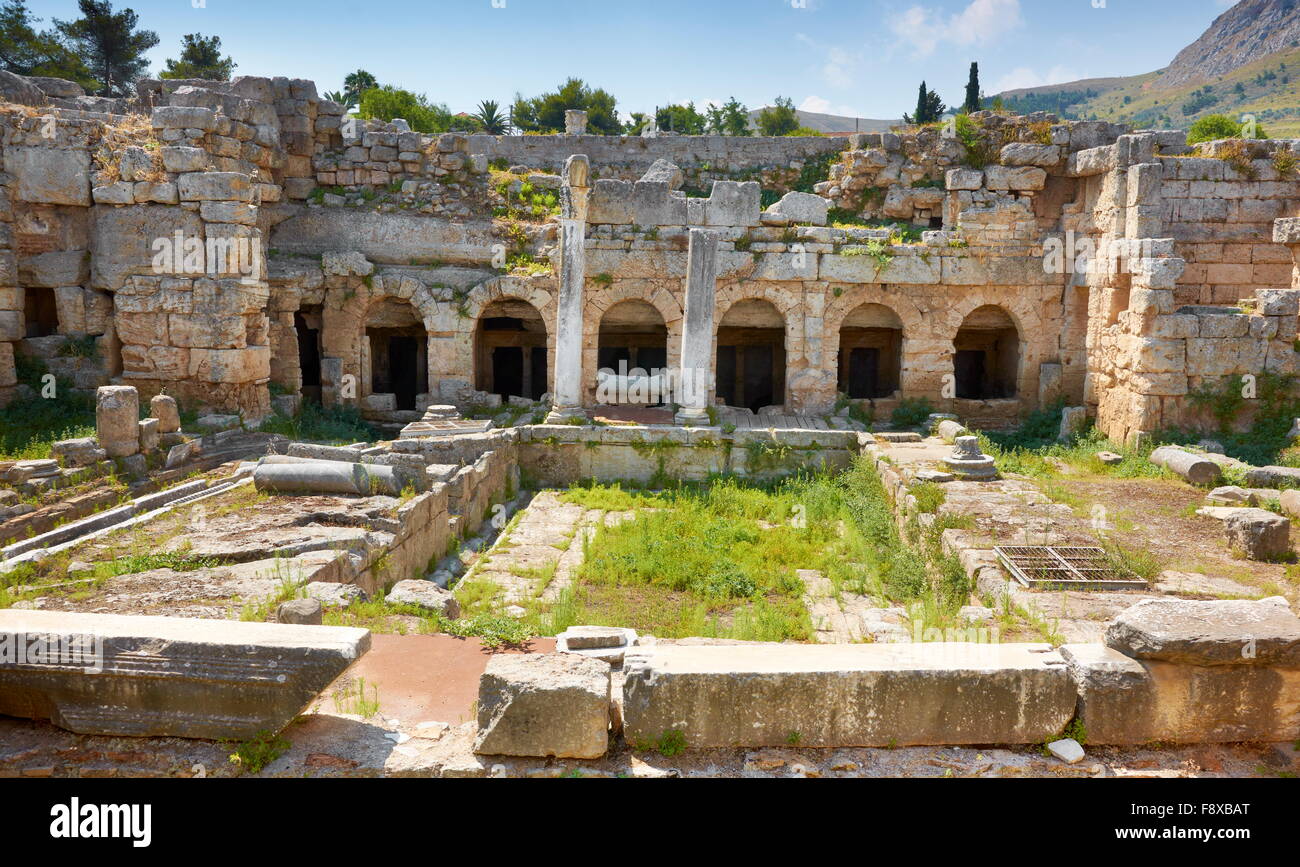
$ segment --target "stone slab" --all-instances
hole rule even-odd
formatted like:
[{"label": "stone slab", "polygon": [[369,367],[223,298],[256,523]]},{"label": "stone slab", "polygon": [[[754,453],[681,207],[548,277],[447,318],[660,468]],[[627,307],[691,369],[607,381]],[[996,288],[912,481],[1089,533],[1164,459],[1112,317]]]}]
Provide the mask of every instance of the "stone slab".
[{"label": "stone slab", "polygon": [[[0,610],[0,714],[50,720],[53,724],[77,733],[123,736],[158,736],[246,740],[263,731],[280,731],[370,646],[370,632],[364,629],[21,610]],[[49,661],[31,658],[32,641],[56,639],[66,646],[79,639],[88,653]],[[25,660],[16,653],[19,646],[26,648]]]},{"label": "stone slab", "polygon": [[624,697],[625,735],[629,742],[656,741],[667,731],[682,731],[690,748],[780,746],[797,732],[801,747],[821,747],[1039,743],[1058,736],[1075,713],[1075,693],[1062,660],[1048,645],[932,643],[928,644],[839,645],[659,646],[627,655]]},{"label": "stone slab", "polygon": [[490,660],[480,681],[478,709],[479,732],[473,749],[477,754],[569,758],[598,758],[608,750],[611,676],[609,663],[570,654],[525,655],[499,655]]},{"label": "stone slab", "polygon": [[1106,645],[1135,659],[1156,660],[1202,666],[1225,665],[1277,665],[1300,666],[1300,619],[1290,609],[1285,599],[1276,597],[1258,601],[1232,600],[1218,601],[1146,600],[1125,611],[1109,625],[1106,635]]}]

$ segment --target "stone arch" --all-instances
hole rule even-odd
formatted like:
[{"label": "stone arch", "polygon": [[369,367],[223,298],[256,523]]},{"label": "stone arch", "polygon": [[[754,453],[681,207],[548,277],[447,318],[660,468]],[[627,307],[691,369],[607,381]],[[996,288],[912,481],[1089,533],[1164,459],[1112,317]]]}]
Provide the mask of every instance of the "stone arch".
[{"label": "stone arch", "polygon": [[787,384],[789,363],[792,350],[802,352],[802,342],[792,331],[796,326],[795,308],[799,299],[768,290],[721,298],[715,335],[714,366],[716,395],[725,405],[747,408],[755,412],[765,406],[787,404],[789,400]]},{"label": "stone arch", "polygon": [[584,401],[589,404],[595,404],[597,378],[600,367],[601,326],[609,312],[619,306],[631,303],[642,303],[657,313],[663,327],[666,352],[665,366],[675,371],[680,365],[683,313],[680,303],[673,295],[648,281],[625,280],[609,287],[589,292],[584,312],[583,327],[583,365]]},{"label": "stone arch", "polygon": [[837,392],[855,400],[873,400],[892,397],[901,389],[902,362],[906,337],[902,320],[892,308],[875,302],[862,302],[840,319],[836,355]]},{"label": "stone arch", "polygon": [[483,307],[475,323],[473,358],[473,383],[476,390],[500,396],[503,401],[514,396],[536,401],[550,389],[551,352],[549,330],[541,312],[529,301],[505,295],[490,302]]},{"label": "stone arch", "polygon": [[999,304],[982,304],[967,310],[953,339],[953,355],[955,395],[958,400],[992,400],[1016,398],[1022,394],[1026,360],[1021,326],[1009,310]]},{"label": "stone arch", "polygon": [[553,278],[548,276],[528,277],[501,275],[479,284],[460,297],[450,290],[443,290],[447,297],[434,318],[427,321],[430,326],[430,350],[432,374],[446,400],[452,400],[450,395],[458,388],[475,389],[478,360],[476,356],[476,338],[480,321],[492,305],[499,302],[525,302],[538,312],[545,328],[546,392],[552,387],[556,312],[556,292]]}]

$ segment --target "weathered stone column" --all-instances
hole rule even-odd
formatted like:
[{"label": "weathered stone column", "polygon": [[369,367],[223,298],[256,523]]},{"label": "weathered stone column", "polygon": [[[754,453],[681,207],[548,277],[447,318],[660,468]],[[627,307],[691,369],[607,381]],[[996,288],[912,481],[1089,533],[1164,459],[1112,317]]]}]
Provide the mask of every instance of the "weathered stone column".
[{"label": "weathered stone column", "polygon": [[718,235],[701,229],[691,229],[688,256],[688,269],[682,341],[681,362],[676,392],[680,409],[676,417],[677,423],[686,426],[706,426],[709,422],[707,408],[714,372],[713,357],[714,317],[716,298]]},{"label": "weathered stone column", "polygon": [[110,458],[127,457],[137,454],[140,450],[139,439],[139,401],[137,389],[131,386],[104,386],[97,389],[96,410],[96,435],[100,445]]},{"label": "weathered stone column", "polygon": [[585,272],[585,239],[588,193],[589,164],[586,155],[573,155],[566,162],[562,195],[560,288],[557,308],[553,407],[547,419],[548,424],[562,423],[582,412],[582,391],[583,319]]}]

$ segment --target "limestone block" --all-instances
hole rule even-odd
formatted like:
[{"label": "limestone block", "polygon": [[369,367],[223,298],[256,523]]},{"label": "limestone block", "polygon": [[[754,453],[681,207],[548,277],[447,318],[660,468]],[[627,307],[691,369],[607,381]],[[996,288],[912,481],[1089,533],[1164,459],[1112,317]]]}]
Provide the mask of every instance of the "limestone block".
[{"label": "limestone block", "polygon": [[477,754],[569,758],[598,758],[607,752],[610,717],[610,664],[574,654],[499,655],[493,656],[480,680],[478,706],[478,733],[474,749]]},{"label": "limestone block", "polygon": [[234,224],[252,226],[257,225],[258,215],[258,208],[250,204],[239,202],[211,201],[203,201],[200,207],[200,214],[203,220],[211,223]]},{"label": "limestone block", "polygon": [[0,659],[0,714],[45,720],[76,733],[93,735],[248,740],[260,732],[280,730],[371,646],[368,630],[158,617],[136,617],[9,609],[0,611],[0,642],[9,647],[31,647],[32,640],[47,636],[51,645],[86,649],[63,660],[52,658]]},{"label": "limestone block", "polygon": [[1186,342],[1186,370],[1189,375],[1208,377],[1261,372],[1265,367],[1268,344],[1248,337],[1235,338],[1189,338]]},{"label": "limestone block", "polygon": [[119,181],[113,184],[92,188],[92,199],[96,204],[115,205],[128,205],[134,203],[134,185],[126,181]]},{"label": "limestone block", "polygon": [[172,173],[205,172],[213,162],[213,158],[205,149],[185,146],[171,146],[161,148],[161,156],[165,170]]},{"label": "limestone block", "polygon": [[8,342],[0,342],[0,388],[12,387],[17,383],[13,344]]},{"label": "limestone block", "polygon": [[1022,167],[1032,166],[1043,167],[1049,167],[1057,165],[1061,161],[1062,152],[1060,147],[1053,145],[1045,145],[1030,143],[1011,143],[1004,146],[1001,151],[1000,160],[1003,166]]},{"label": "limestone block", "polygon": [[175,398],[167,395],[160,394],[152,397],[150,404],[151,416],[159,421],[158,430],[160,434],[174,433],[180,431],[181,427],[178,404]]},{"label": "limestone block", "polygon": [[154,129],[195,129],[209,131],[214,129],[216,122],[216,114],[212,109],[194,106],[169,105],[155,108],[152,113],[151,120]]},{"label": "limestone block", "polygon": [[101,448],[95,438],[89,437],[55,442],[51,448],[51,455],[64,466],[73,468],[90,466],[107,459],[107,452]]},{"label": "limestone block", "polygon": [[270,378],[270,346],[250,346],[244,349],[191,349],[189,356],[189,376],[200,381],[218,383],[245,383]]},{"label": "limestone block", "polygon": [[17,201],[48,204],[83,206],[91,206],[90,169],[90,154],[84,150],[63,150],[47,147],[7,147],[4,155],[5,169],[14,179],[12,194]]},{"label": "limestone block", "polygon": [[1174,290],[1186,270],[1186,261],[1180,258],[1170,257],[1168,258],[1140,258],[1130,260],[1134,287]]},{"label": "limestone block", "polygon": [[985,171],[988,190],[999,191],[1037,191],[1045,188],[1047,175],[1043,169],[1034,167],[1022,167],[988,166]]},{"label": "limestone block", "polygon": [[1257,299],[1259,312],[1266,316],[1287,316],[1292,317],[1300,315],[1300,290],[1290,289],[1257,289],[1255,294]]},{"label": "limestone block", "polygon": [[417,579],[411,579],[399,582],[390,589],[386,597],[388,603],[398,605],[410,605],[436,613],[448,619],[459,618],[461,609],[459,603],[451,592],[440,587],[432,581]]},{"label": "limestone block", "polygon": [[54,288],[84,284],[89,276],[89,257],[84,250],[70,250],[41,253],[19,258],[19,281],[22,286]]},{"label": "limestone block", "polygon": [[308,625],[319,626],[323,624],[323,607],[319,600],[313,599],[295,599],[280,604],[276,610],[275,621],[281,624]]},{"label": "limestone block", "polygon": [[1300,669],[1245,665],[1189,665],[1151,659],[1138,660],[1101,644],[1070,644],[1060,648],[1078,692],[1078,715],[1088,734],[1089,743],[1100,745],[1138,745],[1158,741],[1168,743],[1215,743],[1291,741],[1300,736],[1300,720],[1293,710],[1300,701]]},{"label": "limestone block", "polygon": [[137,389],[130,386],[104,386],[97,389],[96,404],[96,435],[100,445],[110,458],[127,457],[139,452],[139,402]]},{"label": "limestone block", "polygon": [[946,188],[951,191],[976,191],[982,189],[984,182],[984,173],[978,170],[970,169],[949,169],[946,175]]},{"label": "limestone block", "polygon": [[177,183],[181,201],[234,201],[247,202],[251,200],[252,186],[248,175],[234,172],[192,172],[179,175]]},{"label": "limestone block", "polygon": [[787,217],[796,223],[804,223],[820,226],[826,225],[830,201],[820,196],[799,192],[792,192],[787,194],[779,201],[768,209],[768,213]]},{"label": "limestone block", "polygon": [[159,447],[160,439],[159,425],[156,417],[139,420],[139,447],[142,452],[153,452]]},{"label": "limestone block", "polygon": [[666,159],[657,159],[640,179],[643,181],[667,183],[670,190],[680,190],[684,182],[684,175],[680,168]]},{"label": "limestone block", "polygon": [[1262,509],[1240,509],[1223,521],[1228,543],[1233,550],[1243,552],[1248,559],[1260,561],[1269,561],[1282,559],[1291,553],[1290,540],[1291,523],[1289,519]]},{"label": "limestone block", "polygon": [[1124,611],[1107,627],[1106,646],[1135,659],[1205,666],[1300,666],[1300,620],[1282,597],[1257,601],[1230,600],[1218,601],[1192,601],[1172,599],[1145,600]]},{"label": "limestone block", "polygon": [[666,731],[682,731],[690,748],[781,746],[797,731],[803,747],[1037,743],[1059,734],[1075,712],[1076,694],[1060,658],[1046,645],[1004,644],[910,643],[906,644],[794,646],[659,646],[627,655],[624,697],[625,734],[629,741],[658,740]]}]

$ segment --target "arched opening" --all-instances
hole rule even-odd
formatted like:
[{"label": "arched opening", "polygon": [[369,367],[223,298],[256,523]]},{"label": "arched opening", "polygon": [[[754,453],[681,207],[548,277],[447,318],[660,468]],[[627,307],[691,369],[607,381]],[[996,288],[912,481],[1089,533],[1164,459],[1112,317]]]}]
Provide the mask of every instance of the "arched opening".
[{"label": "arched opening", "polygon": [[838,391],[854,400],[891,398],[900,388],[903,329],[902,322],[894,311],[880,304],[868,303],[855,308],[841,323],[840,336]]},{"label": "arched opening", "polygon": [[785,321],[779,310],[767,300],[748,299],[737,302],[729,309],[718,327],[716,367],[717,395],[726,406],[747,408],[756,413],[766,406],[784,405],[786,376]]},{"label": "arched opening", "polygon": [[514,397],[523,397],[536,402],[549,390],[546,326],[539,311],[528,302],[515,299],[503,299],[491,303],[484,310],[477,325],[475,340],[475,386],[478,390],[498,395],[504,400]]},{"label": "arched opening", "polygon": [[428,376],[427,333],[422,320],[413,306],[405,300],[386,298],[372,305],[367,315],[366,332],[371,388],[372,394],[394,394],[396,410],[412,411],[417,409],[420,396],[428,394]]},{"label": "arched opening", "polygon": [[960,399],[979,400],[1005,399],[1016,397],[1020,355],[1020,342],[1017,328],[1007,313],[1000,307],[989,305],[977,309],[967,316],[954,340],[955,354],[956,397]]},{"label": "arched opening", "polygon": [[54,290],[50,288],[27,288],[24,293],[25,313],[25,338],[49,337],[58,333],[58,316],[56,299]]},{"label": "arched opening", "polygon": [[616,304],[606,311],[599,325],[597,401],[601,403],[612,404],[661,405],[667,401],[668,333],[663,317],[654,306],[645,301],[631,300]]}]

